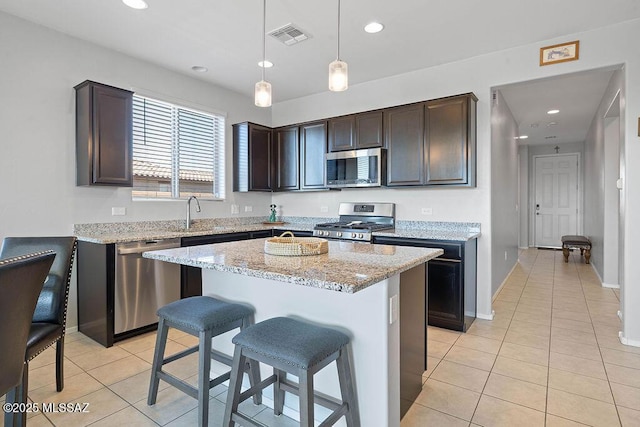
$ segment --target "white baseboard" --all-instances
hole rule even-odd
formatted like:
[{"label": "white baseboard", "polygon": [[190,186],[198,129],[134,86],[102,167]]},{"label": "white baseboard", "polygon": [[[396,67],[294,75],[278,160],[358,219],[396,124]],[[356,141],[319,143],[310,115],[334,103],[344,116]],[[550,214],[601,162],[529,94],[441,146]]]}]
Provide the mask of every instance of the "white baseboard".
[{"label": "white baseboard", "polygon": [[76,326],[72,326],[74,327],[67,327],[65,330],[65,334],[73,333],[78,331],[78,327]]},{"label": "white baseboard", "polygon": [[[496,291],[492,296],[492,303],[493,303],[502,289],[505,285],[507,280],[514,270],[518,264],[518,262],[516,262],[513,266],[509,272],[505,277],[503,281],[499,287]],[[491,320],[493,319],[488,319]]]},{"label": "white baseboard", "polygon": [[607,288],[616,289],[620,289],[620,285],[618,284],[610,284],[602,282],[602,287]]},{"label": "white baseboard", "polygon": [[619,334],[619,339],[622,344],[635,347],[640,347],[640,340],[632,340],[624,337],[622,331],[620,331]]},{"label": "white baseboard", "polygon": [[495,313],[494,309],[493,311],[492,309],[491,314],[478,313],[477,312],[476,317],[483,320],[493,320]]}]

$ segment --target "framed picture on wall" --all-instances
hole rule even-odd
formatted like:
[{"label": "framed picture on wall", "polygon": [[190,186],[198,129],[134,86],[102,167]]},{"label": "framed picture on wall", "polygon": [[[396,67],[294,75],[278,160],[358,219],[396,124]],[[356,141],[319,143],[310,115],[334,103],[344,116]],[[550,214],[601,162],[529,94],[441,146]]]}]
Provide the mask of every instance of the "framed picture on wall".
[{"label": "framed picture on wall", "polygon": [[579,41],[574,41],[540,48],[540,66],[553,64],[563,62],[578,60],[579,58]]}]

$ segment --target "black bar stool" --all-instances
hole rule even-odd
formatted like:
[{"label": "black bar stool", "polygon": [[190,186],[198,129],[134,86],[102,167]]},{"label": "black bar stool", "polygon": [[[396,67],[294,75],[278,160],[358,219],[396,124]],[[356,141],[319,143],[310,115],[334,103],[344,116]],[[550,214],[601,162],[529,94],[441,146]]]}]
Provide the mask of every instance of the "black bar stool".
[{"label": "black bar stool", "polygon": [[[210,380],[210,367],[212,358],[231,367],[233,361],[229,356],[212,349],[212,338],[236,328],[243,330],[253,324],[253,311],[242,305],[224,302],[214,298],[205,296],[198,296],[184,299],[165,305],[158,310],[159,322],[147,404],[155,405],[160,378],[199,401],[199,426],[208,426],[209,390],[231,378],[229,372]],[[199,350],[198,384],[197,388],[162,370],[162,366],[193,353]],[[165,358],[164,354],[168,332],[171,327],[198,337],[200,344]],[[260,383],[259,365],[251,360],[249,365],[243,364],[238,374],[241,378],[245,371],[249,369],[251,385]],[[261,404],[261,393],[254,395],[254,404]]]},{"label": "black bar stool", "polygon": [[[279,416],[283,411],[285,391],[298,395],[300,403],[300,425],[306,427],[314,427],[314,401],[334,411],[319,425],[324,426],[332,425],[345,415],[348,427],[360,427],[360,422],[357,401],[351,374],[351,368],[348,349],[349,345],[349,337],[343,333],[332,329],[308,324],[291,318],[277,317],[256,324],[245,329],[233,338],[235,349],[223,426],[233,427],[237,421],[243,425],[262,426],[246,416],[238,412],[238,404],[256,394],[269,385],[274,384],[274,413]],[[333,361],[336,361],[341,392],[342,401],[313,392],[313,375]],[[273,367],[273,375],[241,393],[242,375],[246,360],[262,362]],[[298,376],[299,384],[292,382],[285,377],[287,373]]]}]

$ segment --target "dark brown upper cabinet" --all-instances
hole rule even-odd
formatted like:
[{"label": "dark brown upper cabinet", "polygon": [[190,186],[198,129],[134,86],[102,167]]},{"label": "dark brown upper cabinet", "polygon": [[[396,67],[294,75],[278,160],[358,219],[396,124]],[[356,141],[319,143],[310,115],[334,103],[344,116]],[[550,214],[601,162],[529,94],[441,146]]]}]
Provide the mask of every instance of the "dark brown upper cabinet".
[{"label": "dark brown upper cabinet", "polygon": [[76,180],[78,186],[91,185],[99,185],[131,187],[133,182],[132,163],[132,102],[133,92],[90,81],[85,81],[75,87],[76,95]]},{"label": "dark brown upper cabinet", "polygon": [[328,148],[329,152],[344,151],[358,149],[384,147],[384,141],[382,129],[383,117],[382,110],[362,113],[328,119]]},{"label": "dark brown upper cabinet", "polygon": [[329,119],[328,124],[328,146],[329,152],[352,150],[356,148],[355,131],[355,115],[348,115]]},{"label": "dark brown upper cabinet", "polygon": [[476,149],[476,105],[477,99],[472,93],[428,102],[425,107],[425,121],[426,173],[425,184],[430,185],[444,185],[475,186]]},{"label": "dark brown upper cabinet", "polygon": [[267,127],[248,122],[233,124],[233,191],[243,192],[248,191],[273,191],[274,171],[272,137],[272,129]]},{"label": "dark brown upper cabinet", "polygon": [[421,103],[386,109],[384,110],[385,144],[388,149],[387,158],[387,186],[438,186],[442,185],[474,187],[476,178],[476,106],[477,98],[470,93]]},{"label": "dark brown upper cabinet", "polygon": [[275,171],[276,176],[275,189],[277,191],[296,190],[300,188],[300,178],[299,131],[298,126],[290,126],[292,127],[281,128],[274,130],[274,141],[276,166]]},{"label": "dark brown upper cabinet", "polygon": [[373,148],[384,147],[383,122],[383,111],[372,111],[374,112],[360,113],[355,115],[356,137],[356,148]]},{"label": "dark brown upper cabinet", "polygon": [[325,165],[324,158],[327,147],[327,122],[325,121],[301,124],[299,128],[300,138],[300,162],[301,166],[300,179],[300,189],[304,190],[325,188]]},{"label": "dark brown upper cabinet", "polygon": [[387,186],[408,186],[423,185],[425,180],[424,165],[424,154],[425,150],[424,137],[424,103],[384,109],[384,124],[387,153]]}]

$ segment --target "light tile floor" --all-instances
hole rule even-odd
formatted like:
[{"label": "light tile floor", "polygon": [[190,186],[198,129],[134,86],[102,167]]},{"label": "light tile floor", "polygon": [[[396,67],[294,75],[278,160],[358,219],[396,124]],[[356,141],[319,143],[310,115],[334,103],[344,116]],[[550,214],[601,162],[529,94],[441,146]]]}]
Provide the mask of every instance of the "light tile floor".
[{"label": "light tile floor", "polygon": [[564,263],[561,251],[529,249],[521,252],[518,263],[492,304],[496,314],[493,321],[476,320],[466,334],[428,327],[428,364],[423,391],[401,423],[401,427],[444,426],[619,426],[640,426],[640,348],[621,345],[617,337],[621,325],[616,313],[619,308],[619,291],[603,288],[591,266],[584,264],[577,250],[572,253],[569,263]]},{"label": "light tile floor", "polygon": [[[447,426],[566,426],[583,425],[606,426],[640,426],[640,349],[621,345],[616,337],[620,326],[617,315],[619,296],[617,291],[602,288],[590,266],[583,264],[574,251],[568,264],[564,264],[561,252],[530,249],[521,253],[519,262],[493,304],[496,315],[493,321],[476,320],[466,335],[436,328],[428,327],[428,370],[425,374],[424,390],[401,423],[402,427]],[[127,340],[107,349],[77,332],[67,335],[65,353],[65,387],[62,393],[55,392],[54,349],[49,349],[30,363],[30,399],[34,402],[90,402],[89,413],[32,414],[28,419],[28,426],[158,426],[191,426],[197,424],[196,401],[162,382],[155,407],[146,406],[146,398],[156,333]],[[286,417],[274,417],[271,410],[263,406],[256,407],[250,401],[243,403],[243,412],[270,426],[296,426],[296,422]],[[194,354],[167,367],[174,374],[195,384],[198,355]],[[227,388],[219,386],[211,391],[210,426],[220,426]],[[171,329],[167,352],[175,352],[195,344],[195,338]]]}]

